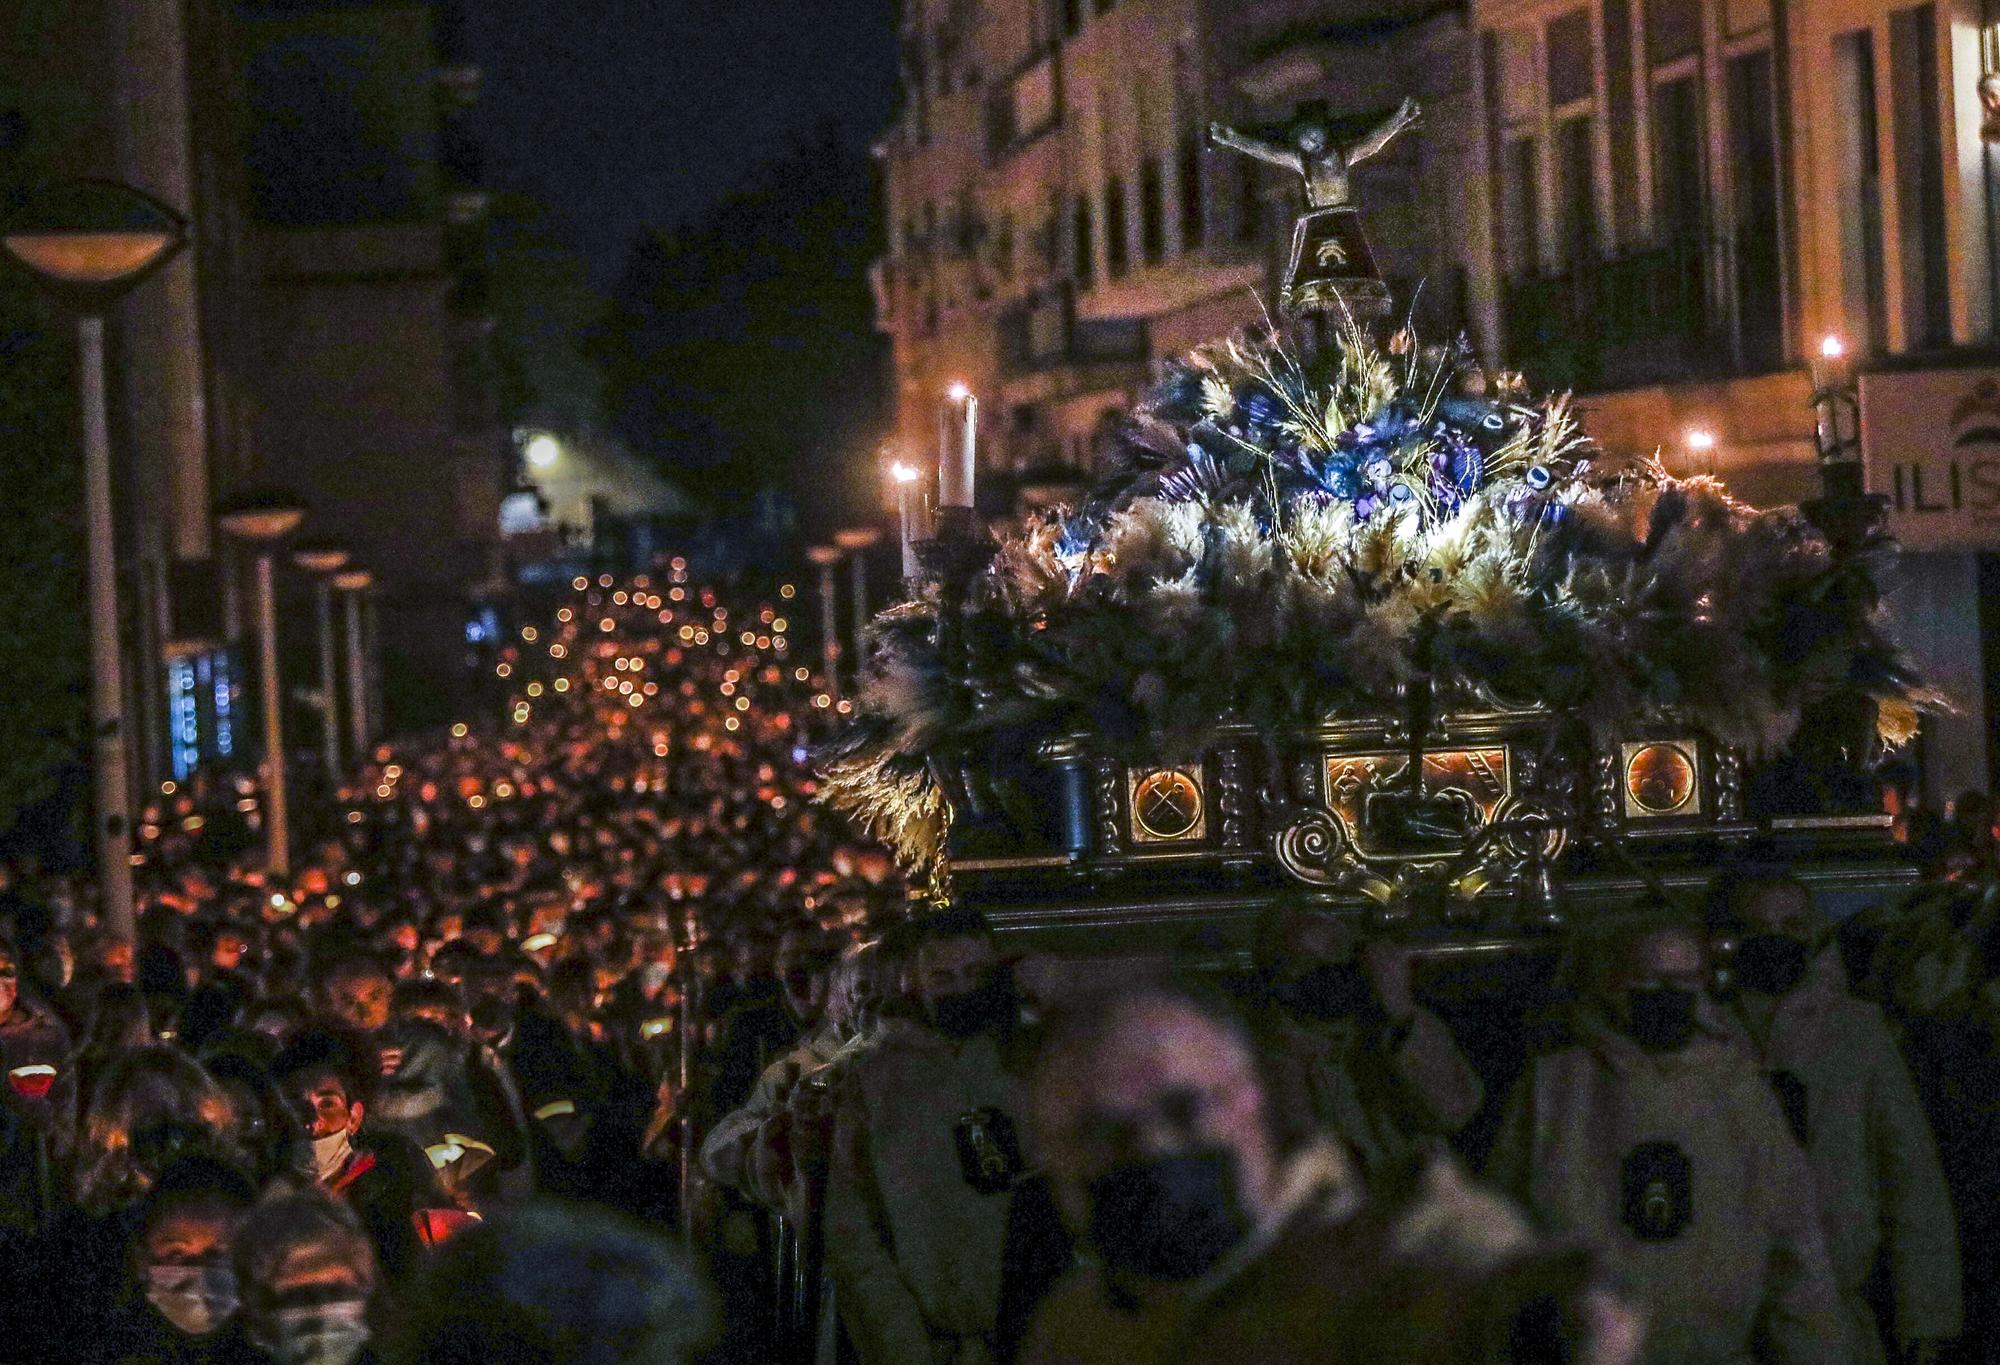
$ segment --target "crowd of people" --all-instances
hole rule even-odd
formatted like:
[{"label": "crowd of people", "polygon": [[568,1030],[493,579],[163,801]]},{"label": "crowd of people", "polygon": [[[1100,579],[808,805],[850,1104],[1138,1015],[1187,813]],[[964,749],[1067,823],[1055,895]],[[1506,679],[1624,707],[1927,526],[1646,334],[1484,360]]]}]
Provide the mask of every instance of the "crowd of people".
[{"label": "crowd of people", "polygon": [[1966,800],[1930,886],[1834,926],[1786,869],[1750,862],[1719,872],[1702,906],[1650,902],[1580,924],[1527,1000],[1484,1015],[1410,948],[1301,902],[1264,913],[1246,962],[1072,964],[1009,953],[976,911],[916,905],[889,859],[816,806],[808,752],[843,710],[793,640],[794,589],[717,592],[672,563],[655,578],[579,580],[547,620],[523,627],[494,662],[501,715],[377,749],[315,822],[285,874],[266,868],[255,783],[223,778],[163,792],[139,831],[137,944],[106,932],[83,885],[12,868],[0,893],[0,1254],[0,1359],[98,1362],[857,1362],[861,1365],[1084,1365],[1097,1362],[1774,1362],[1779,1365],[2000,1360],[2000,1289],[1990,1237],[2000,1202],[2000,905],[1990,810]]}]

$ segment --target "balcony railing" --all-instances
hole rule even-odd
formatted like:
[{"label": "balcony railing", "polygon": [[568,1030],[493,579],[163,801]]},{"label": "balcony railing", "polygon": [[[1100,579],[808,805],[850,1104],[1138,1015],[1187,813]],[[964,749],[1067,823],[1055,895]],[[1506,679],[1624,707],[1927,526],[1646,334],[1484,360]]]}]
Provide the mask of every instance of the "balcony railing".
[{"label": "balcony railing", "polygon": [[1556,275],[1508,280],[1503,287],[1503,329],[1508,357],[1540,385],[1588,390],[1620,389],[1727,371],[1732,363],[1730,348],[1709,308],[1706,285],[1711,245],[1701,237],[1688,237],[1609,260],[1593,260]]},{"label": "balcony railing", "polygon": [[1078,318],[1072,292],[1066,287],[1008,307],[999,317],[999,361],[1002,374],[1016,376],[1076,365],[1146,363],[1150,357],[1150,336],[1146,319],[1138,317]]}]

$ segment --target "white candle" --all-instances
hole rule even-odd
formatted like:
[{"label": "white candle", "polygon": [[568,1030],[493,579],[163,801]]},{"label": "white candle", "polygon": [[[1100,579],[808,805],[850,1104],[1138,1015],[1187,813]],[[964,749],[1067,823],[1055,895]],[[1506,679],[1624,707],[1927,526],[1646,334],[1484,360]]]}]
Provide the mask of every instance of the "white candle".
[{"label": "white candle", "polygon": [[1846,388],[1852,381],[1852,362],[1840,337],[1829,335],[1823,339],[1811,365],[1813,385],[1818,392]]},{"label": "white candle", "polygon": [[[939,460],[939,506],[970,508],[974,505],[977,434],[977,399],[964,384],[954,384],[947,394],[947,401],[941,421]],[[954,427],[959,427],[959,439],[954,449]]]},{"label": "white candle", "polygon": [[918,524],[917,486],[919,471],[908,465],[898,462],[892,468],[892,476],[897,485],[898,505],[901,535],[903,577],[907,581],[913,581],[922,576],[916,546],[922,535]]}]

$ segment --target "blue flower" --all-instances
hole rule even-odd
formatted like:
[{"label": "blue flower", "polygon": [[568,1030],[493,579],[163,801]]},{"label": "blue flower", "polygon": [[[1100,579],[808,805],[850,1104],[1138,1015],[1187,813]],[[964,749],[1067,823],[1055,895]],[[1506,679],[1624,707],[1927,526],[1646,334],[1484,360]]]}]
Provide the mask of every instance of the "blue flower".
[{"label": "blue flower", "polygon": [[1254,388],[1238,396],[1238,408],[1253,437],[1265,430],[1277,426],[1280,419],[1280,408],[1275,398],[1263,390]]},{"label": "blue flower", "polygon": [[1081,518],[1068,521],[1062,525],[1055,547],[1056,555],[1066,560],[1080,557],[1088,553],[1093,539],[1092,530]]}]

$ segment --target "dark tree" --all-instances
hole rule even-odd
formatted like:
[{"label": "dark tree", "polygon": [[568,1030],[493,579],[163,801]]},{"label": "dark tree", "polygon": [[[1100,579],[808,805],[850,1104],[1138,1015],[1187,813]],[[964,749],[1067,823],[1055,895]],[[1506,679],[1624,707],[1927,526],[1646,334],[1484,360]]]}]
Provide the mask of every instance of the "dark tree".
[{"label": "dark tree", "polygon": [[628,446],[695,493],[727,506],[775,489],[793,492],[808,520],[828,523],[874,495],[872,445],[884,412],[886,348],[874,325],[867,270],[879,247],[873,165],[829,128],[759,171],[750,183],[680,230],[648,232],[634,245],[601,341],[614,427]]}]

